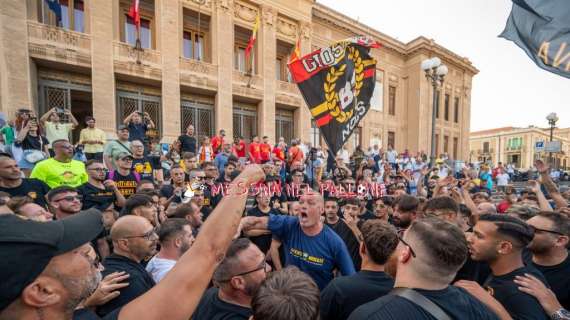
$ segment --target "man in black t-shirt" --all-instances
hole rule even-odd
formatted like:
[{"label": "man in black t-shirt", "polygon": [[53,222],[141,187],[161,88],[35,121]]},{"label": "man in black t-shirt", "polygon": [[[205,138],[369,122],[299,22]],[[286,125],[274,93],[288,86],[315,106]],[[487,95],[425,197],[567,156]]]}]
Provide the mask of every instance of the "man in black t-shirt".
[{"label": "man in black t-shirt", "polygon": [[155,170],[161,169],[161,167],[156,167],[156,163],[150,160],[144,153],[144,145],[142,141],[138,140],[132,140],[130,147],[133,155],[132,170],[140,175],[141,179],[149,180],[154,182],[154,174]]},{"label": "man in black t-shirt", "polygon": [[28,196],[37,204],[45,208],[46,206],[46,196],[49,191],[49,187],[42,180],[34,179],[22,178],[22,173],[15,160],[6,156],[0,156],[0,191],[7,192],[11,197],[20,196]]},{"label": "man in black t-shirt", "polygon": [[321,316],[323,319],[334,320],[348,319],[349,315],[359,306],[381,297],[389,293],[395,284],[393,278],[384,272],[384,265],[395,250],[399,242],[397,232],[395,228],[387,223],[379,220],[374,220],[363,223],[362,230],[363,241],[360,245],[359,251],[362,261],[362,269],[356,274],[351,276],[335,278],[329,284],[321,293]]},{"label": "man in black t-shirt", "polygon": [[567,248],[569,243],[570,229],[570,219],[562,214],[553,212],[541,212],[537,215],[526,222],[535,230],[534,238],[527,248],[532,252],[532,265],[544,275],[551,289],[555,294],[561,304],[565,309],[570,310],[570,256]]},{"label": "man in black t-shirt", "polygon": [[126,152],[119,152],[115,158],[117,169],[108,173],[107,178],[109,180],[115,181],[117,187],[122,195],[127,199],[132,195],[136,193],[137,186],[141,179],[140,175],[132,170],[132,164],[133,158],[131,154]]},{"label": "man in black t-shirt", "polygon": [[[270,198],[268,194],[263,192],[259,192],[255,198],[258,205],[251,209],[247,212],[247,216],[264,217],[268,217],[270,214],[275,215],[279,215],[280,213],[278,210],[274,209],[269,206],[270,202]],[[271,232],[267,230],[254,230],[243,233],[266,255],[270,248],[272,237]]]},{"label": "man in black t-shirt", "polygon": [[194,127],[191,123],[187,128],[187,130],[185,134],[178,136],[178,140],[180,143],[181,153],[187,152],[191,152],[195,154],[196,154],[196,146],[197,142],[195,137],[194,136]]},{"label": "man in black t-shirt", "polygon": [[223,320],[227,319],[240,320],[245,320],[249,319],[251,312],[250,306],[252,297],[266,277],[266,273],[271,270],[265,259],[265,255],[252,242],[245,238],[241,238],[233,241],[227,251],[224,259],[216,269],[213,276],[213,280],[217,287],[210,288],[203,296],[192,317],[193,320]]},{"label": "man in black t-shirt", "polygon": [[166,184],[161,187],[160,192],[160,202],[164,207],[167,210],[172,202],[178,204],[182,202],[185,193],[188,187],[184,180],[184,170],[178,165],[173,165],[170,172],[171,178],[170,184]]},{"label": "man in black t-shirt", "polygon": [[518,218],[502,214],[485,214],[480,216],[477,224],[473,227],[473,232],[468,238],[471,257],[477,261],[485,261],[489,263],[492,273],[485,282],[484,286],[491,295],[502,304],[508,313],[515,319],[549,319],[538,301],[530,295],[519,290],[514,280],[517,275],[532,274],[546,284],[544,276],[532,266],[525,266],[522,257],[522,251],[531,241],[534,235],[532,227]]},{"label": "man in black t-shirt", "polygon": [[346,245],[350,255],[354,264],[355,270],[360,270],[361,264],[361,258],[359,250],[360,246],[360,242],[355,234],[345,221],[340,219],[338,213],[339,207],[337,198],[327,198],[325,201],[324,213],[325,211],[325,224],[334,230],[340,237]]},{"label": "man in black t-shirt", "polygon": [[117,187],[114,181],[110,180],[106,180],[106,174],[107,170],[102,162],[95,160],[89,160],[85,165],[89,181],[77,188],[78,193],[82,196],[83,210],[93,207],[101,211],[106,210],[111,204],[115,204],[119,207],[124,207],[125,199]]},{"label": "man in black t-shirt", "polygon": [[[452,319],[472,320],[494,320],[499,319],[493,312],[463,289],[449,285],[456,273],[467,258],[468,253],[467,242],[461,230],[456,226],[437,218],[416,219],[404,233],[396,250],[393,255],[394,259],[389,259],[390,264],[395,263],[395,287],[404,288],[422,288],[413,290],[417,293],[422,295],[436,305]],[[393,294],[389,294],[359,307],[350,315],[349,320],[370,319],[384,319],[413,320],[424,319],[435,320],[436,318],[412,300]]]}]

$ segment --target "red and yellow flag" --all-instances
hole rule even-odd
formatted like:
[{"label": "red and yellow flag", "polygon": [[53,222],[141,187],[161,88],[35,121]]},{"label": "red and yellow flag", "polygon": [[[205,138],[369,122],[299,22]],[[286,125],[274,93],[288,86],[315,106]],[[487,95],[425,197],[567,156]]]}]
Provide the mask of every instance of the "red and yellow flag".
[{"label": "red and yellow flag", "polygon": [[251,50],[252,50],[255,43],[258,30],[260,22],[260,20],[259,13],[256,17],[256,18],[252,32],[252,34],[248,42],[248,44],[245,50],[245,53],[246,59],[249,59],[250,53],[251,55]]},{"label": "red and yellow flag", "polygon": [[295,47],[291,55],[288,63],[290,64],[291,63],[295,61],[300,59],[301,56],[300,51],[300,37],[298,37]]}]

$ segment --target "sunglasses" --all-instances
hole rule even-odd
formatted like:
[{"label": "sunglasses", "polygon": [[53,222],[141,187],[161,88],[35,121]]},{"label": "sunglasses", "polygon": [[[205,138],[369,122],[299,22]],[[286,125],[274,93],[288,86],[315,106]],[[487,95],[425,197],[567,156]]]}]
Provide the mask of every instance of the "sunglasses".
[{"label": "sunglasses", "polygon": [[558,235],[563,236],[565,236],[565,234],[557,231],[544,229],[539,228],[531,226],[535,233],[539,232],[538,233],[542,232],[543,233],[549,233]]},{"label": "sunglasses", "polygon": [[82,196],[76,195],[78,196],[69,196],[63,197],[59,199],[55,200],[53,200],[54,202],[65,201],[71,202],[75,200],[81,201],[82,200]]},{"label": "sunglasses", "polygon": [[416,255],[414,251],[410,245],[401,237],[403,236],[398,236],[399,241],[403,244],[409,248],[412,255],[412,257],[416,258]]},{"label": "sunglasses", "polygon": [[233,277],[241,276],[245,276],[246,275],[257,271],[262,270],[266,271],[267,264],[264,257],[264,259],[263,262],[257,267],[255,269],[245,272],[237,274],[234,275],[228,278],[223,280],[219,280],[219,282],[226,282],[230,281]]}]

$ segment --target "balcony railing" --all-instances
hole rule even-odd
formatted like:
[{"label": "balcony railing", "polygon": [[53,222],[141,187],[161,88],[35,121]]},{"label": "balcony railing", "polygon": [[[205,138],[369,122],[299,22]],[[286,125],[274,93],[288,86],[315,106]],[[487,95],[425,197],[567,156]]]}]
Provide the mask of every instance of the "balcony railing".
[{"label": "balcony railing", "polygon": [[114,63],[116,72],[142,77],[160,80],[162,75],[161,70],[161,61],[162,63],[161,52],[149,49],[140,50],[127,43],[119,42],[114,42],[113,46],[114,52]]},{"label": "balcony railing", "polygon": [[91,65],[91,39],[90,35],[40,23],[35,21],[28,21],[28,34],[29,50],[32,57],[49,60],[82,65]]},{"label": "balcony railing", "polygon": [[233,70],[233,72],[232,79],[234,83],[238,83],[242,85],[244,85],[250,88],[261,89],[262,89],[262,78],[258,75],[255,74],[251,75],[241,72],[237,70]]},{"label": "balcony railing", "polygon": [[277,80],[277,91],[280,92],[298,96],[300,93],[296,84],[284,81]]}]

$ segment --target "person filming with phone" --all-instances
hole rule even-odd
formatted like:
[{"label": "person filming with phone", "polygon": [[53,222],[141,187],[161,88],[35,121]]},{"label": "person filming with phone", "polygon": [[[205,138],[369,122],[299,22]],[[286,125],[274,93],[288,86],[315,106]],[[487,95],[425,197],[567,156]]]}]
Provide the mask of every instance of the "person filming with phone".
[{"label": "person filming with phone", "polygon": [[[78,122],[73,115],[69,109],[57,108],[52,108],[47,112],[39,119],[42,126],[45,130],[45,134],[48,141],[65,140],[70,141],[70,132],[78,126]],[[50,155],[52,158],[54,155],[54,151],[51,144],[48,144]],[[71,121],[70,123],[63,123],[62,120],[64,117]]]}]

